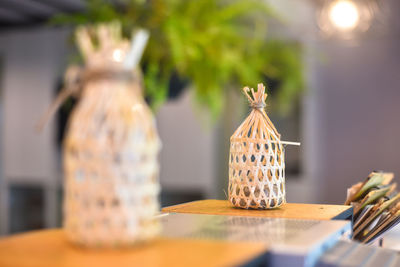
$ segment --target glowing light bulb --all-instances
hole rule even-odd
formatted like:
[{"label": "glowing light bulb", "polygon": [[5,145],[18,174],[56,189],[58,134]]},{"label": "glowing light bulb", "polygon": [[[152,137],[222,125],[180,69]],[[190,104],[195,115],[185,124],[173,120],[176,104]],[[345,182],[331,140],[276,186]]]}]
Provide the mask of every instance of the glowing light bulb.
[{"label": "glowing light bulb", "polygon": [[346,0],[339,0],[332,3],[329,12],[329,18],[333,24],[338,28],[344,30],[349,30],[353,29],[358,25],[360,17],[359,11],[357,7],[353,2]]},{"label": "glowing light bulb", "polygon": [[123,54],[121,50],[119,49],[117,49],[113,51],[113,55],[112,56],[114,61],[118,62],[122,62],[123,58]]}]

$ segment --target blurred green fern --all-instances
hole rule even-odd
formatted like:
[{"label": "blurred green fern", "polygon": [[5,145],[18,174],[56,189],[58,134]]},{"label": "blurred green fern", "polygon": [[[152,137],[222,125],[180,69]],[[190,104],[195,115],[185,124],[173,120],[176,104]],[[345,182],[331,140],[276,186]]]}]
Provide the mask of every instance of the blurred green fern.
[{"label": "blurred green fern", "polygon": [[223,106],[224,90],[235,87],[238,91],[245,85],[253,86],[266,78],[279,81],[274,106],[286,112],[303,88],[301,48],[297,43],[268,39],[268,20],[279,20],[265,1],[255,0],[124,0],[117,1],[97,0],[88,0],[86,10],[81,13],[58,15],[52,19],[52,23],[77,25],[90,24],[117,20],[122,24],[126,37],[130,37],[131,31],[136,27],[141,27],[150,31],[150,38],[141,63],[145,67],[144,76],[147,97],[155,108],[161,105],[168,95],[169,85],[172,76],[175,72],[183,79],[189,81],[196,92],[195,96],[199,103],[210,108],[211,113],[216,117]]}]

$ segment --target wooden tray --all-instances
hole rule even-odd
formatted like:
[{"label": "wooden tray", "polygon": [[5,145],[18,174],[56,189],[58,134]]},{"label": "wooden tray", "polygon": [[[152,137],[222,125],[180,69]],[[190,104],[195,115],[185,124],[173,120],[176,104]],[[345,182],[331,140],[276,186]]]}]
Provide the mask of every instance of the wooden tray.
[{"label": "wooden tray", "polygon": [[269,217],[278,218],[306,219],[327,220],[337,219],[340,220],[351,220],[353,211],[351,206],[343,205],[308,204],[296,203],[287,203],[279,208],[268,210],[247,210],[233,207],[227,200],[202,200],[166,207],[162,209],[162,212],[167,213],[185,213],[208,214],[219,215],[242,216]]}]

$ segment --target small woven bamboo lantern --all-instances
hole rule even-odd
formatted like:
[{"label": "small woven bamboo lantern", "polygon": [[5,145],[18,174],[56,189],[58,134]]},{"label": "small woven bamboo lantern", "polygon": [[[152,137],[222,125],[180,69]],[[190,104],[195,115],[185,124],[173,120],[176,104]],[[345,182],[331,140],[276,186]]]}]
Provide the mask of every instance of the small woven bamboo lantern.
[{"label": "small woven bamboo lantern", "polygon": [[251,208],[258,209],[269,209],[278,207],[285,203],[285,173],[284,150],[283,145],[280,140],[280,135],[268,117],[264,109],[266,96],[264,84],[258,84],[258,91],[250,90],[247,86],[243,90],[250,103],[252,110],[250,114],[234,133],[231,137],[230,142],[229,175],[229,200],[234,206],[247,209]]},{"label": "small woven bamboo lantern", "polygon": [[80,79],[82,96],[69,121],[67,134],[64,143],[65,196],[64,201],[64,228],[70,240],[86,246],[116,246],[127,245],[150,239],[159,233],[160,226],[155,216],[159,211],[158,195],[159,191],[157,156],[160,148],[160,144],[153,115],[143,99],[140,80],[123,64],[130,51],[130,42],[121,38],[120,27],[116,25],[100,25],[95,31],[98,42],[97,47],[92,43],[89,30],[85,28],[79,29],[77,33],[78,43],[85,57],[86,69],[81,72]]}]

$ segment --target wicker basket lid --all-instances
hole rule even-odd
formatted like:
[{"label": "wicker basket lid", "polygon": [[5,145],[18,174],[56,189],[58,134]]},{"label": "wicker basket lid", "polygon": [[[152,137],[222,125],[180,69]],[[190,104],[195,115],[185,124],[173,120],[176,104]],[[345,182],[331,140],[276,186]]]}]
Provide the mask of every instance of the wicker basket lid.
[{"label": "wicker basket lid", "polygon": [[266,105],[265,102],[267,95],[265,91],[265,86],[260,83],[256,92],[253,88],[245,87],[244,86],[243,90],[249,101],[252,110],[250,114],[238,128],[231,137],[231,142],[240,139],[244,138],[251,139],[257,139],[268,140],[275,143],[280,142],[280,135],[275,127],[267,115],[264,109]]}]

